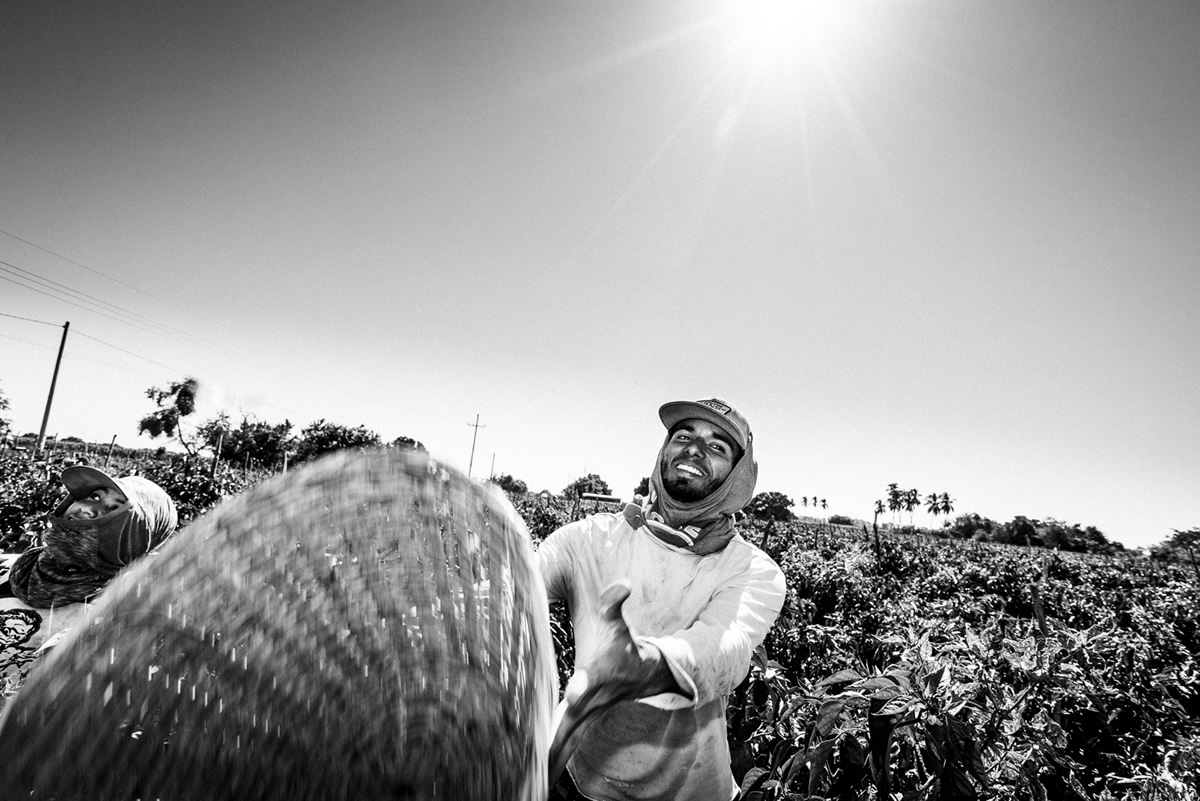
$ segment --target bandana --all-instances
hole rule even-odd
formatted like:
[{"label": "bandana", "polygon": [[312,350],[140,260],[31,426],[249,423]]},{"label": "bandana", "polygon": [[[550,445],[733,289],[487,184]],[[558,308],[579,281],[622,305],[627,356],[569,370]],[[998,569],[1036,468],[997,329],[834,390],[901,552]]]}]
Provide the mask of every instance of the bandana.
[{"label": "bandana", "polygon": [[734,536],[735,514],[747,505],[753,496],[758,473],[751,440],[741,457],[724,481],[714,492],[702,499],[692,502],[679,501],[669,495],[664,488],[661,472],[663,449],[659,452],[650,480],[650,494],[641,504],[627,504],[624,510],[624,517],[634,529],[645,527],[663,542],[699,555],[706,555],[723,549]]},{"label": "bandana", "polygon": [[123,567],[156,548],[172,534],[177,524],[177,515],[173,502],[159,486],[141,477],[128,477],[115,480],[128,500],[120,507],[98,518],[69,520],[63,516],[74,500],[69,494],[48,518],[49,527],[41,545],[27,549],[12,565],[10,580],[14,595],[31,607],[44,608],[87,600],[98,593]]}]

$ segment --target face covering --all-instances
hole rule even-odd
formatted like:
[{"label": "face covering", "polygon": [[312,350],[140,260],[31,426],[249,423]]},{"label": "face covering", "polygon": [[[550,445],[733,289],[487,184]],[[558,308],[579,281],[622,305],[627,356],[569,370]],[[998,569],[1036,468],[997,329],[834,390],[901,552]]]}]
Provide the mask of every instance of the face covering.
[{"label": "face covering", "polygon": [[123,567],[157,547],[175,531],[177,515],[174,505],[164,491],[154,483],[139,477],[128,477],[116,480],[127,500],[122,506],[98,518],[68,520],[64,515],[74,499],[68,495],[48,518],[49,527],[41,545],[29,548],[15,562],[10,573],[10,581],[14,595],[31,607],[42,608],[87,600],[98,593]]},{"label": "face covering", "polygon": [[626,519],[634,529],[644,526],[662,541],[700,555],[716,552],[724,548],[734,535],[734,517],[753,497],[757,476],[752,439],[746,449],[722,484],[706,497],[694,502],[684,502],[671,497],[664,488],[661,467],[666,441],[660,451],[650,478],[650,494],[641,505],[627,504],[624,513]]}]

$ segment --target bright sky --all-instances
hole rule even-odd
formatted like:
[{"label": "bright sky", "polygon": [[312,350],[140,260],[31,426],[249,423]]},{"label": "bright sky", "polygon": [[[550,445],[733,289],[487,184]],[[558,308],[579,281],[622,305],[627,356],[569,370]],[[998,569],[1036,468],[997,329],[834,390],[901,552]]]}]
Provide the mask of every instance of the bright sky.
[{"label": "bright sky", "polygon": [[478,419],[472,474],[507,473],[552,492],[593,471],[625,499],[651,467],[663,434],[655,412],[663,401],[722,395],[743,409],[755,430],[761,490],[828,500],[828,512],[868,518],[889,482],[953,496],[956,509],[1005,521],[1018,514],[1095,526],[1127,546],[1150,545],[1200,521],[1200,6],[1190,1],[937,0],[845,3],[793,0],[526,0],[302,3],[22,2],[0,4],[0,315],[0,339],[0,384],[18,432],[39,430],[63,323],[72,322],[47,433],[138,447],[136,421],[153,408],[144,390],[194,374],[206,387],[197,423],[223,409],[300,427],[317,418],[422,440],[438,458],[467,470]]}]

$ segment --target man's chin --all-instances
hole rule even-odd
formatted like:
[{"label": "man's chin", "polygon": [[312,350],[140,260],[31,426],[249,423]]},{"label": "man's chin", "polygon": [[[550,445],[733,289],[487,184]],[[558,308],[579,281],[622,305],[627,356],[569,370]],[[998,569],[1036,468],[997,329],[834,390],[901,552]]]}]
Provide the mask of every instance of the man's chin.
[{"label": "man's chin", "polygon": [[681,502],[693,502],[701,500],[709,494],[703,487],[697,486],[683,480],[677,480],[672,482],[664,482],[664,490],[675,500]]}]

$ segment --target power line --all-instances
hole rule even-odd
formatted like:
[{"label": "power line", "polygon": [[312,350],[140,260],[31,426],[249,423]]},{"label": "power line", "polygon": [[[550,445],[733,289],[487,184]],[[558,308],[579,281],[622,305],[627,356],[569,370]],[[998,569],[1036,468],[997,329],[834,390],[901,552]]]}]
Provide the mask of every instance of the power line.
[{"label": "power line", "polygon": [[169,331],[174,331],[188,337],[186,332],[157,322],[143,315],[128,310],[85,292],[80,291],[4,260],[0,259],[0,263],[21,273],[23,278],[35,281],[41,285],[48,288],[52,285],[59,291],[68,293],[79,299],[104,306],[120,314],[163,329]]},{"label": "power line", "polygon": [[[162,335],[161,333],[133,323],[117,318],[105,313],[101,310],[82,305],[69,298],[58,296],[21,282],[7,276],[0,274],[0,280],[4,280],[30,290],[54,300],[63,302],[76,307],[99,315],[108,319],[134,327],[152,334]],[[0,270],[5,269],[0,266]]]},{"label": "power line", "polygon": [[50,347],[42,343],[38,343],[5,334],[0,334],[0,337],[25,344],[41,348],[50,349]]},{"label": "power line", "polygon": [[75,333],[80,336],[90,339],[113,349],[171,371],[186,376],[190,374],[185,371],[182,371],[168,365],[163,364],[120,347],[104,341],[80,331],[76,330]]},{"label": "power line", "polygon": [[[0,259],[0,270],[15,276],[23,281],[33,281],[42,287],[56,294],[50,294],[41,289],[6,278],[12,282],[53,299],[63,301],[113,320],[153,334],[170,337],[188,344],[211,345],[179,329],[159,323],[143,315],[125,309],[84,292],[79,291]],[[115,312],[131,319],[121,319],[110,314],[102,307],[107,307]],[[91,308],[76,303],[70,296],[91,304]]]},{"label": "power line", "polygon": [[6,313],[0,312],[0,316],[31,322],[38,323],[55,327],[59,327],[59,325],[55,323],[23,317]]},{"label": "power line", "polygon": [[183,307],[169,300],[157,296],[87,265],[23,238],[8,231],[0,229],[0,233],[68,263],[86,270],[160,302],[164,303],[201,319],[226,327],[218,321],[206,317]]}]

